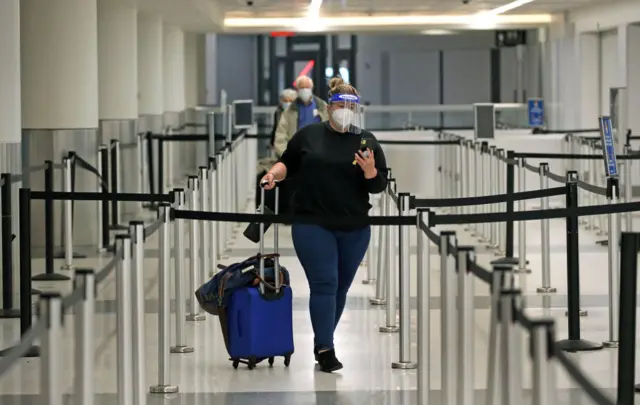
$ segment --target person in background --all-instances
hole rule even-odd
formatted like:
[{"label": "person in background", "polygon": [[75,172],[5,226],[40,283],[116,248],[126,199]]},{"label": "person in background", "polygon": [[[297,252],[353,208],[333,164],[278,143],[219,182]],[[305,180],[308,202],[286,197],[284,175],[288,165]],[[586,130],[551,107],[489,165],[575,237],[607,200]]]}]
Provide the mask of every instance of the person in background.
[{"label": "person in background", "polygon": [[328,120],[327,103],[318,97],[313,95],[313,89],[314,85],[312,79],[307,76],[301,76],[296,79],[295,85],[297,90],[297,98],[291,105],[282,115],[275,133],[274,148],[276,156],[280,157],[286,148],[289,141],[297,131],[311,124],[322,122]]},{"label": "person in background", "polygon": [[[290,141],[280,159],[267,173],[261,181],[266,189],[272,189],[276,182],[292,176],[296,176],[293,210],[294,215],[341,218],[349,217],[366,218],[370,209],[369,195],[383,192],[387,186],[387,167],[384,153],[374,135],[361,128],[360,99],[357,89],[335,77],[330,83],[328,121],[308,125],[296,132]],[[323,226],[293,222],[292,229],[292,239],[297,256],[304,270],[310,289],[309,310],[314,333],[314,352],[321,371],[330,372],[340,370],[343,366],[336,356],[334,346],[334,333],[344,309],[348,291],[369,245],[370,226]]]},{"label": "person in background", "polygon": [[[274,120],[270,138],[269,149],[273,151],[276,130],[278,127],[282,113],[288,109],[291,104],[297,97],[297,92],[290,88],[286,88],[280,94],[280,98],[279,103],[275,110],[273,118]],[[259,160],[257,167],[256,190],[255,198],[256,208],[260,206],[261,202],[261,191],[259,185],[259,181],[266,173],[269,168],[274,164],[276,160],[274,156],[269,156]],[[267,207],[273,211],[275,206],[275,196],[273,192],[265,192],[265,202]],[[281,199],[280,201],[281,212],[286,212],[287,208],[287,200],[283,203]]]}]

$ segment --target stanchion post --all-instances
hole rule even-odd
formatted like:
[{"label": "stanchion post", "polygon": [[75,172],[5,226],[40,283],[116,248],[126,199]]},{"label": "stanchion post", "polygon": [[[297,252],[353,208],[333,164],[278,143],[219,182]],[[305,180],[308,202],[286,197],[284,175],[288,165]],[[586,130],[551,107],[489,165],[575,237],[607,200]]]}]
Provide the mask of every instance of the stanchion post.
[{"label": "stanchion post", "polygon": [[[211,271],[209,257],[209,233],[210,225],[205,221],[199,221],[200,241],[200,245],[198,246],[200,263],[201,281],[203,283],[208,279]],[[200,188],[199,192],[200,196],[200,210],[205,212],[209,210],[209,187],[208,168],[205,166],[199,166],[199,182]]]},{"label": "stanchion post", "polygon": [[132,257],[131,246],[131,239],[130,235],[120,234],[116,236],[116,254],[122,254],[122,259],[118,264],[116,270],[116,301],[117,305],[116,312],[117,356],[117,383],[118,403],[122,405],[133,405],[133,377],[132,372],[133,368],[132,355],[132,292],[131,261]]},{"label": "stanchion post", "polygon": [[163,202],[159,207],[159,214],[163,221],[160,230],[159,252],[160,254],[159,290],[158,341],[158,384],[151,387],[149,392],[159,394],[178,393],[178,386],[169,384],[169,377],[170,329],[170,294],[169,287],[170,277],[169,273],[170,269],[170,257],[171,253],[170,232],[170,213],[169,204]]},{"label": "stanchion post", "polygon": [[62,371],[63,319],[62,296],[57,292],[44,292],[41,294],[40,309],[40,314],[45,318],[47,329],[42,338],[42,355],[40,369],[40,403],[50,405],[63,405],[63,389],[64,385],[61,380]]},{"label": "stanchion post", "polygon": [[[146,405],[146,367],[145,322],[145,299],[144,276],[144,248],[145,238],[144,223],[141,221],[132,221],[129,225],[129,234],[131,235],[133,248],[131,269],[132,273],[132,299],[133,303],[132,320],[132,338],[133,344],[132,348],[133,378],[133,400],[136,405]],[[162,250],[158,253],[162,254]]]},{"label": "stanchion post", "polygon": [[83,299],[75,309],[75,319],[74,326],[75,340],[74,349],[75,353],[74,358],[75,365],[74,390],[75,405],[93,405],[94,401],[95,344],[94,339],[95,304],[96,292],[95,272],[91,269],[77,268],[74,273],[74,283],[76,288],[80,287],[83,288]]},{"label": "stanchion post", "polygon": [[[198,265],[199,259],[198,251],[199,243],[198,221],[194,220],[189,222],[189,263],[191,270],[191,291],[195,291],[199,288],[200,276]],[[191,176],[188,178],[189,206],[191,210],[196,211],[199,209],[199,201],[198,184],[199,180],[197,176]],[[190,299],[190,312],[186,317],[186,321],[203,321],[205,317],[200,311],[197,300],[192,296]]]},{"label": "stanchion post", "polygon": [[[110,232],[109,209],[109,201],[107,198],[103,198],[100,202],[98,202],[100,219],[99,220],[101,233],[100,237],[101,241],[101,245],[98,250],[102,252],[106,251],[110,245]],[[109,157],[107,145],[100,145],[98,151],[98,168],[103,181],[105,184],[109,184]],[[100,190],[105,194],[109,192],[101,185]]]},{"label": "stanchion post", "polygon": [[[216,209],[220,211],[224,211],[224,205],[222,195],[223,197],[225,191],[224,187],[223,164],[223,159],[222,155],[219,151],[215,156],[216,160],[216,167],[215,180],[217,185],[216,190],[216,197],[215,199]],[[217,245],[217,259],[221,259],[224,251],[224,223],[216,221],[214,222]]]},{"label": "stanchion post", "polygon": [[[175,319],[175,344],[170,350],[171,353],[191,353],[195,348],[186,346],[186,341],[184,325],[184,320],[186,315],[184,291],[184,252],[185,248],[184,241],[184,219],[174,218],[174,230],[173,234],[174,240],[174,259]],[[183,189],[174,189],[174,209],[184,209],[185,205],[185,193]]]},{"label": "stanchion post", "polygon": [[[73,258],[73,209],[71,200],[64,200],[64,258],[65,262],[61,269],[64,270],[72,270],[73,266],[72,262]],[[72,159],[68,157],[63,158],[64,182],[64,192],[72,192]]]},{"label": "stanchion post", "polygon": [[[111,191],[114,193],[120,192],[121,178],[120,145],[120,141],[116,139],[112,139],[110,144],[111,150],[111,157],[110,161],[111,165]],[[112,226],[121,229],[126,227],[121,226],[121,217],[120,202],[116,200],[111,202]]]},{"label": "stanchion post", "polygon": [[509,405],[517,403],[521,397],[521,392],[518,392],[518,371],[521,366],[521,359],[518,352],[518,341],[520,337],[517,333],[517,327],[515,323],[514,302],[515,296],[520,294],[520,290],[508,289],[503,289],[500,294],[500,318],[501,326],[500,355],[501,401],[503,405]]},{"label": "stanchion post", "polygon": [[568,291],[567,296],[568,309],[567,313],[568,317],[568,339],[557,342],[557,347],[561,350],[570,352],[585,351],[590,351],[602,349],[604,345],[581,339],[580,333],[580,296],[579,273],[579,252],[578,219],[577,211],[578,205],[578,190],[577,183],[578,179],[577,172],[570,170],[567,174],[566,191],[566,207],[569,212],[566,221],[567,287]]},{"label": "stanchion post", "polygon": [[[363,266],[365,271],[365,275],[362,281],[362,284],[369,285],[375,284],[376,280],[374,275],[372,273],[374,270],[374,261],[376,250],[375,242],[377,234],[379,231],[379,227],[371,226],[371,235],[368,248],[364,259],[360,266]],[[375,211],[372,205],[369,214],[370,216],[375,215]],[[370,200],[376,197],[370,196]]]},{"label": "stanchion post", "polygon": [[8,173],[1,173],[0,178],[2,185],[0,190],[1,198],[1,227],[2,235],[0,239],[2,243],[2,309],[0,309],[0,319],[12,318],[16,318],[20,317],[20,310],[14,308],[13,293],[14,295],[13,284],[13,275],[14,271],[13,254],[13,248],[12,244],[13,238],[12,207],[12,185],[10,179],[11,175]]},{"label": "stanchion post", "polygon": [[[389,227],[383,226],[379,228],[378,237],[378,247],[376,265],[376,284],[375,297],[369,299],[372,305],[386,305],[385,292],[388,264],[388,249],[390,241],[389,231]],[[389,212],[390,197],[387,189],[382,194],[380,200],[380,211],[383,216],[387,216]]]},{"label": "stanchion post", "polygon": [[[620,213],[608,213],[608,275],[609,289],[608,293],[609,297],[609,340],[603,343],[605,347],[612,348],[618,347],[618,331],[619,313],[620,309],[618,305],[620,292],[619,287],[620,274],[619,259],[619,226],[620,222],[619,217]],[[607,199],[610,206],[618,203],[619,197],[619,178],[607,176]]]},{"label": "stanchion post", "polygon": [[[209,207],[211,212],[216,212],[218,209],[217,197],[218,193],[217,173],[217,164],[215,156],[210,156],[208,160],[209,170],[209,195],[210,193],[209,202]],[[211,271],[211,276],[217,272],[218,256],[218,221],[210,221],[203,226],[208,226],[211,240],[206,249],[210,255]]]},{"label": "stanchion post", "polygon": [[474,405],[474,353],[475,335],[474,314],[475,310],[474,303],[474,285],[475,281],[471,268],[471,262],[475,262],[475,253],[472,247],[466,247],[459,246],[457,249],[457,267],[456,265],[458,284],[458,323],[457,328],[459,335],[457,341],[458,345],[457,352],[457,367],[459,375],[459,395],[458,402],[461,404],[470,405]]},{"label": "stanchion post", "polygon": [[532,405],[547,405],[555,403],[554,398],[554,390],[555,370],[551,363],[553,349],[552,330],[554,326],[554,321],[550,319],[532,320],[532,328],[530,332],[530,338],[531,356],[532,364],[531,368],[532,372]]},{"label": "stanchion post", "polygon": [[[390,243],[387,248],[388,249],[386,279],[386,324],[379,328],[380,332],[387,333],[395,333],[399,332],[396,318],[397,314],[396,291],[396,287],[398,263],[398,258],[396,252],[398,241],[398,227],[390,226],[388,230]],[[390,197],[389,202],[389,215],[396,216],[400,214],[398,207]],[[388,179],[388,189],[390,193],[396,193],[396,183],[395,179]]]},{"label": "stanchion post", "polygon": [[621,234],[621,256],[620,267],[625,270],[620,272],[620,304],[619,335],[617,400],[617,404],[633,404],[636,390],[635,385],[636,332],[637,277],[638,255],[640,248],[640,233],[626,233]]},{"label": "stanchion post", "polygon": [[430,257],[430,241],[421,228],[421,223],[428,225],[429,210],[418,208],[417,213],[417,296],[418,303],[417,314],[417,343],[418,356],[417,385],[418,405],[428,405],[429,401],[430,387],[430,278],[431,274]]},{"label": "stanchion post", "polygon": [[455,347],[456,331],[456,274],[454,266],[455,260],[449,255],[454,253],[450,251],[450,247],[456,248],[456,241],[455,232],[445,231],[440,233],[440,243],[439,250],[441,265],[440,264],[441,309],[441,356],[442,404],[452,404],[457,403],[457,393],[456,352],[457,348]]},{"label": "stanchion post", "polygon": [[[550,224],[549,219],[541,219],[541,247],[542,251],[541,255],[542,263],[542,286],[535,290],[539,293],[554,293],[558,290],[554,287],[551,287],[550,272],[551,261],[550,258]],[[548,163],[540,163],[539,167],[540,185],[540,190],[545,190],[549,188],[549,180],[547,176],[549,169]],[[549,210],[549,204],[548,197],[541,197],[541,210]],[[520,222],[521,225],[524,222]]]},{"label": "stanchion post", "polygon": [[[399,361],[392,363],[392,368],[397,369],[415,369],[417,364],[411,361],[411,299],[410,234],[410,229],[406,226],[399,226],[399,246],[400,250],[399,261],[399,286],[400,304],[399,313],[400,317],[399,338]],[[411,197],[409,193],[400,193],[398,197],[400,208],[400,215],[407,217],[410,216],[410,199]],[[393,299],[396,297],[390,296],[389,299]]]},{"label": "stanchion post", "polygon": [[[632,202],[632,165],[633,159],[628,159],[624,161],[624,202]],[[633,223],[632,212],[628,212],[624,214],[625,220],[625,232],[633,232]],[[624,156],[631,156],[631,146],[627,143],[624,147]]]},{"label": "stanchion post", "polygon": [[[526,221],[520,221],[518,224],[518,264],[517,271],[520,273],[530,273],[532,270],[527,268],[526,249]],[[526,171],[524,158],[519,158],[518,163],[518,188],[520,192],[526,191]],[[518,200],[518,210],[522,212],[526,211],[526,200]]]}]

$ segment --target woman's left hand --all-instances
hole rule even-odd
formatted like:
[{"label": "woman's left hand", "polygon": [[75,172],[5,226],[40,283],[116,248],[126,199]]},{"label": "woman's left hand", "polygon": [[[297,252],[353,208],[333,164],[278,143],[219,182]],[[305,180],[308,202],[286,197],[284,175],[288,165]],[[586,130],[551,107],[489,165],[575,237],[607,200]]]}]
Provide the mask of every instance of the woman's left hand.
[{"label": "woman's left hand", "polygon": [[355,155],[356,161],[363,171],[366,179],[374,178],[377,174],[377,170],[375,166],[375,161],[373,151],[367,148],[366,152],[358,151]]}]

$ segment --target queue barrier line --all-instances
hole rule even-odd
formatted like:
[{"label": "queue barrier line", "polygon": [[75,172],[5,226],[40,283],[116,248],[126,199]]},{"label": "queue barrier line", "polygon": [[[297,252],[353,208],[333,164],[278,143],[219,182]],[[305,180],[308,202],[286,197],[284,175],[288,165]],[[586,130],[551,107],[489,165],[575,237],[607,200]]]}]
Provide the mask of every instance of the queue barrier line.
[{"label": "queue barrier line", "polygon": [[30,197],[34,200],[48,200],[71,201],[102,201],[139,202],[162,202],[169,203],[173,202],[173,196],[170,194],[148,194],[134,193],[80,192],[63,192],[55,191],[51,192],[41,191],[30,191]]},{"label": "queue barrier line", "polygon": [[411,198],[411,208],[429,208],[442,207],[465,206],[490,204],[539,198],[563,195],[567,192],[565,186],[560,187],[536,190],[512,193],[514,194],[503,194],[484,196],[459,198],[439,199],[427,199]]}]

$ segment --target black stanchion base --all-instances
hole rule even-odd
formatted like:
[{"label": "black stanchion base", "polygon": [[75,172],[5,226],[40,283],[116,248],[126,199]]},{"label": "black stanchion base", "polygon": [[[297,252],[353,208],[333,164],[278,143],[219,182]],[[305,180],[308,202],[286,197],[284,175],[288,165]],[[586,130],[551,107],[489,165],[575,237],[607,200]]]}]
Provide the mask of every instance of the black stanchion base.
[{"label": "black stanchion base", "polygon": [[[38,346],[31,346],[24,354],[22,357],[29,358],[40,357],[40,347]],[[8,355],[13,349],[13,347],[8,348],[3,350],[0,350],[0,357],[4,357]]]},{"label": "black stanchion base", "polygon": [[12,319],[19,318],[20,316],[20,310],[18,309],[0,309],[0,319]]},{"label": "black stanchion base", "polygon": [[117,224],[118,225],[111,225],[110,224],[109,229],[113,231],[114,229],[115,231],[122,230],[128,230],[129,228],[129,227],[125,225],[121,225]]},{"label": "black stanchion base", "polygon": [[66,281],[70,280],[70,277],[61,274],[55,273],[44,273],[32,277],[33,282],[34,281]]},{"label": "black stanchion base", "polygon": [[[80,259],[87,258],[87,256],[76,252],[73,252],[73,258],[76,259]],[[54,254],[54,258],[57,259],[64,259],[65,257],[65,253],[63,252],[59,252]]]},{"label": "black stanchion base", "polygon": [[[493,260],[489,263],[493,265],[496,264],[502,264],[515,265],[519,264],[519,259],[515,257],[504,257]],[[526,261],[526,264],[529,264],[529,261]]]},{"label": "black stanchion base", "polygon": [[556,342],[556,345],[560,350],[568,352],[594,351],[603,349],[603,344],[589,341],[581,339],[577,340],[566,339]]}]

